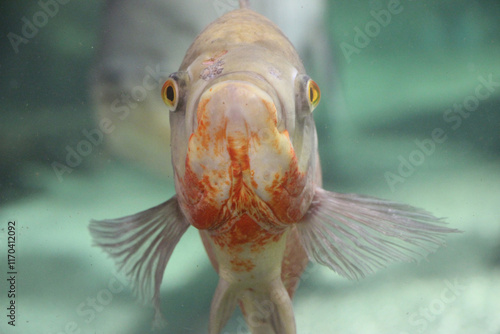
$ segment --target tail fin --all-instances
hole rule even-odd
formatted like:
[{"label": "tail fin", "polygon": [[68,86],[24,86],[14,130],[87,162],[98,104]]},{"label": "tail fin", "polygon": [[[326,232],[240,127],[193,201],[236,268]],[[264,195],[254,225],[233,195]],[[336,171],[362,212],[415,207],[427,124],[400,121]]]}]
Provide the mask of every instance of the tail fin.
[{"label": "tail fin", "polygon": [[210,334],[219,334],[225,325],[234,310],[237,301],[239,300],[246,322],[252,334],[295,334],[296,332],[292,303],[288,293],[279,277],[274,280],[257,287],[249,288],[238,285],[232,285],[221,278],[218,285],[212,304],[210,319]]}]

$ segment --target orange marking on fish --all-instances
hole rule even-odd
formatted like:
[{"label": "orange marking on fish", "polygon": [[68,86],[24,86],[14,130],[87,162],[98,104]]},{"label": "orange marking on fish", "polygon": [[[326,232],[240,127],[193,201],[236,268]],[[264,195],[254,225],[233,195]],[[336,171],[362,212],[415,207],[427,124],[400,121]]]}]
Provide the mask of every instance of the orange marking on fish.
[{"label": "orange marking on fish", "polygon": [[237,133],[232,135],[227,138],[228,146],[228,152],[231,160],[231,164],[233,179],[233,184],[236,181],[238,187],[241,187],[242,177],[242,173],[249,173],[250,163],[248,155],[248,140],[244,134],[240,133]]},{"label": "orange marking on fish", "polygon": [[217,124],[214,132],[213,126],[211,126],[210,116],[206,111],[207,105],[210,101],[210,98],[205,98],[200,101],[197,111],[198,127],[195,133],[196,139],[197,141],[192,146],[196,146],[198,151],[202,149],[204,151],[199,153],[208,153],[211,145],[212,150],[211,152],[214,157],[219,157],[225,149],[225,145],[221,145],[226,139],[226,128],[227,120],[226,118],[222,124]]},{"label": "orange marking on fish", "polygon": [[261,99],[262,103],[264,104],[269,113],[267,114],[271,116],[270,120],[272,121],[272,124],[276,126],[277,122],[277,110],[275,105],[272,101],[268,101],[263,99]]},{"label": "orange marking on fish", "polygon": [[255,180],[254,178],[255,172],[256,171],[252,170],[250,172],[251,180],[251,184],[254,189],[257,189],[258,188],[258,184]]},{"label": "orange marking on fish", "polygon": [[271,194],[271,201],[268,203],[276,216],[281,221],[287,223],[296,223],[305,213],[302,204],[304,197],[300,195],[306,185],[306,180],[305,173],[299,171],[297,160],[294,154],[293,154],[288,170],[285,171],[283,175],[276,173],[273,180],[272,184],[264,188]]},{"label": "orange marking on fish", "polygon": [[283,234],[283,231],[274,233],[265,229],[257,223],[247,213],[236,219],[236,221],[226,233],[212,235],[212,238],[218,246],[226,248],[234,254],[242,251],[244,245],[250,246],[251,252],[256,253],[263,250],[263,246],[270,242],[275,242],[279,240]]},{"label": "orange marking on fish", "polygon": [[182,200],[180,204],[183,208],[186,215],[190,217],[191,224],[199,229],[206,229],[213,228],[224,222],[217,221],[221,218],[220,211],[220,205],[216,205],[215,196],[219,190],[219,188],[213,186],[208,175],[203,175],[201,181],[198,177],[191,169],[188,156],[186,161],[186,165],[184,177],[179,180],[185,190],[183,197],[186,201],[185,205]]},{"label": "orange marking on fish", "polygon": [[199,146],[197,147],[202,147],[205,151],[205,152],[209,150],[209,146],[211,139],[210,134],[207,130],[210,126],[211,123],[209,117],[208,118],[205,111],[207,103],[211,100],[207,99],[201,100],[197,110],[198,128],[197,132],[195,132],[198,140]]},{"label": "orange marking on fish", "polygon": [[224,50],[222,51],[216,55],[208,59],[203,61],[202,64],[205,65],[211,65],[219,58],[226,54],[227,54],[228,50]]},{"label": "orange marking on fish", "polygon": [[251,259],[243,259],[235,258],[230,261],[231,265],[231,269],[236,272],[249,272],[253,269],[254,269],[256,265],[255,264]]}]

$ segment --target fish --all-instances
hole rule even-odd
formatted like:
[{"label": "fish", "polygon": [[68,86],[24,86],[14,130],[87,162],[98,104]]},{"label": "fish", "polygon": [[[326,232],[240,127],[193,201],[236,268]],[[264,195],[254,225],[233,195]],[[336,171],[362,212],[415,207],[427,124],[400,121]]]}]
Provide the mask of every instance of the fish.
[{"label": "fish", "polygon": [[[170,142],[169,114],[164,112],[165,104],[158,92],[174,68],[178,67],[192,41],[192,37],[197,35],[206,25],[236,5],[236,1],[217,0],[211,1],[189,0],[178,1],[156,0],[139,1],[135,0],[106,0],[101,8],[102,25],[99,31],[95,57],[89,73],[89,96],[93,106],[93,114],[96,124],[113,122],[111,128],[107,133],[102,143],[102,149],[113,158],[127,161],[149,173],[163,179],[172,179],[173,173],[171,166],[170,155],[165,149]],[[288,2],[256,1],[252,3],[252,10],[272,16],[280,26],[287,27],[288,35],[300,53],[305,54],[312,49],[316,50],[312,55],[318,64],[332,64],[322,59],[329,57],[327,48],[321,49],[313,45],[326,38],[320,34],[323,30],[319,28],[320,22],[317,18],[324,12],[325,0],[309,0],[308,5],[301,8],[296,1]],[[312,33],[316,38],[309,38]],[[284,11],[288,15],[281,15]]]},{"label": "fish", "polygon": [[171,154],[176,194],[165,202],[147,210],[123,218],[91,221],[89,227],[94,242],[114,259],[118,267],[133,283],[134,291],[142,300],[151,302],[155,310],[154,324],[159,327],[167,325],[160,309],[160,287],[166,267],[176,245],[189,227],[198,229],[202,242],[219,279],[210,307],[209,334],[220,334],[238,305],[252,334],[295,334],[296,328],[292,300],[302,274],[310,261],[326,266],[347,279],[360,279],[393,262],[418,260],[444,244],[445,236],[458,230],[446,227],[445,221],[422,209],[365,195],[337,193],[323,188],[317,136],[313,113],[321,98],[320,86],[308,76],[299,56],[288,39],[274,23],[250,9],[247,1],[240,1],[240,8],[227,13],[206,27],[191,44],[177,72],[171,74],[162,87],[161,95],[169,112],[171,132]]}]

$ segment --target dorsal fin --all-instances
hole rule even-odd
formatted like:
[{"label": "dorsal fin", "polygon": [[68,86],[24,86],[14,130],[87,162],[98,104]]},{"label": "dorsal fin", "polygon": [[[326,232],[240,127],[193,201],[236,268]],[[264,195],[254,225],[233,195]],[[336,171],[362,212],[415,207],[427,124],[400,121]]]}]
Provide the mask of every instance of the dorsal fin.
[{"label": "dorsal fin", "polygon": [[240,9],[241,8],[250,8],[250,5],[249,0],[239,0]]}]

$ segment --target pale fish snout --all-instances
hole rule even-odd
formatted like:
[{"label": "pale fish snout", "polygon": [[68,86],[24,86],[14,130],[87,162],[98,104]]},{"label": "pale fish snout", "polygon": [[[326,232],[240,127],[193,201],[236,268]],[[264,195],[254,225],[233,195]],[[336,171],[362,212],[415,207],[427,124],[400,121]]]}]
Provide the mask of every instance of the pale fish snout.
[{"label": "pale fish snout", "polygon": [[[217,139],[221,139],[220,126],[226,127],[224,133],[227,138],[234,134],[249,136],[255,135],[262,128],[276,127],[277,115],[276,108],[273,100],[270,95],[254,84],[242,81],[230,80],[218,83],[207,89],[201,97],[198,109],[198,126],[205,123],[218,133]],[[209,119],[209,124],[203,122]]]}]

